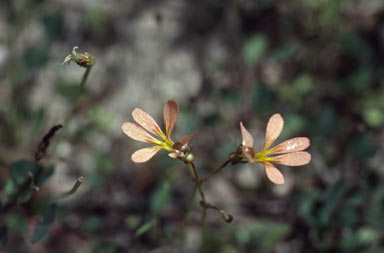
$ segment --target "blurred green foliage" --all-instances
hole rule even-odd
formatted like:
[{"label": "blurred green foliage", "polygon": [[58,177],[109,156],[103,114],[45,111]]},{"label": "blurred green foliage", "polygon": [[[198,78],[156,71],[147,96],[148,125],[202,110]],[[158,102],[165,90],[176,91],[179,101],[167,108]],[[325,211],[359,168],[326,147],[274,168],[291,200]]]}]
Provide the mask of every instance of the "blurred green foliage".
[{"label": "blurred green foliage", "polygon": [[[183,247],[178,237],[192,183],[184,164],[178,164],[162,152],[146,164],[131,164],[130,155],[137,146],[120,132],[120,121],[127,119],[132,108],[147,102],[159,106],[152,111],[160,112],[165,99],[177,98],[180,105],[180,113],[175,131],[175,140],[183,134],[200,131],[193,143],[197,166],[203,175],[213,170],[240,142],[239,121],[245,121],[255,132],[255,143],[263,145],[265,124],[271,114],[278,112],[284,116],[285,125],[281,140],[297,136],[308,136],[311,140],[312,163],[307,166],[282,170],[289,180],[286,186],[277,189],[264,182],[249,189],[240,178],[241,166],[228,167],[217,186],[214,179],[203,186],[209,190],[231,191],[222,202],[213,192],[214,203],[239,203],[233,224],[224,224],[213,212],[208,212],[208,237],[202,248],[204,252],[375,252],[384,252],[384,194],[382,169],[384,112],[384,37],[382,33],[384,6],[381,1],[313,0],[180,1],[176,7],[165,1],[113,1],[102,3],[64,3],[39,1],[7,1],[1,11],[0,27],[5,35],[0,38],[0,167],[0,206],[2,210],[10,208],[9,201],[15,199],[16,203],[5,215],[1,214],[0,247],[8,251],[30,252],[35,248],[20,237],[30,236],[43,252],[144,252]],[[20,158],[32,155],[46,129],[68,117],[63,111],[73,112],[75,119],[70,130],[57,144],[43,164]],[[92,81],[83,90],[72,66],[59,66],[73,44],[94,52],[98,63],[91,75]],[[86,189],[63,209],[56,199],[62,182],[85,173]],[[198,238],[200,207],[196,202],[185,231]],[[48,187],[44,186],[56,171],[60,179]],[[198,73],[191,83],[182,73]],[[195,250],[197,246],[191,238],[185,245]],[[162,87],[163,83],[181,82],[179,86]],[[196,82],[196,91],[190,93],[186,84],[193,86]],[[132,101],[119,108],[118,101]],[[183,68],[189,60],[193,63],[189,69]],[[74,104],[80,101],[82,105],[74,111]],[[181,52],[188,60],[175,57]],[[153,47],[155,54],[146,55]],[[50,229],[54,221],[58,229]],[[48,234],[48,240],[39,240]]]}]

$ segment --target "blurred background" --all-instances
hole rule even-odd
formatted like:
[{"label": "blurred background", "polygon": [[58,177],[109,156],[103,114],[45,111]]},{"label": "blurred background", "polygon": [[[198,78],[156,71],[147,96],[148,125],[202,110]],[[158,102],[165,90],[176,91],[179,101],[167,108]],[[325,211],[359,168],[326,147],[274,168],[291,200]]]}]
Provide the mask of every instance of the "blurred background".
[{"label": "blurred background", "polygon": [[[280,112],[285,120],[285,128],[278,142],[297,135],[311,138],[312,163],[302,167],[279,167],[286,178],[286,183],[279,187],[267,181],[263,165],[247,164],[230,166],[203,186],[208,200],[234,216],[234,221],[227,225],[214,210],[208,212],[208,238],[202,248],[204,252],[274,252],[278,253],[313,252],[384,252],[384,224],[383,147],[384,139],[384,0],[207,0],[185,1],[176,0],[138,1],[13,0],[0,2],[0,175],[1,203],[5,203],[9,194],[14,190],[9,183],[10,165],[23,159],[32,160],[40,141],[53,125],[63,124],[76,106],[74,116],[52,140],[44,164],[54,166],[54,172],[32,198],[1,215],[0,244],[5,252],[130,252],[196,252],[199,246],[201,208],[196,201],[186,227],[184,241],[180,241],[180,233],[193,184],[184,163],[169,158],[165,152],[160,152],[146,164],[132,164],[129,156],[137,149],[146,145],[132,140],[123,134],[120,128],[123,122],[132,121],[130,113],[136,106],[146,111],[162,124],[162,108],[167,100],[174,99],[180,104],[180,113],[172,139],[194,131],[200,131],[193,143],[197,166],[201,175],[205,175],[219,166],[241,142],[239,122],[243,121],[255,139],[256,149],[263,147],[265,127],[270,116]],[[84,182],[76,193],[58,202],[56,217],[45,237],[37,243],[31,244],[32,233],[52,198],[70,190],[79,176],[84,176]],[[79,52],[90,52],[96,59],[82,96],[79,84],[85,70],[74,64],[60,65],[76,44]]]}]

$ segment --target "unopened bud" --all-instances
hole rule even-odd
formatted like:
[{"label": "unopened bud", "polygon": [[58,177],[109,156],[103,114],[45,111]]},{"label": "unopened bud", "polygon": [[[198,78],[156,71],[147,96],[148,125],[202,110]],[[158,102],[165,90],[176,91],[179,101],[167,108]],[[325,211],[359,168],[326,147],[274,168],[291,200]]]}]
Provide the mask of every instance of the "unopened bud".
[{"label": "unopened bud", "polygon": [[83,67],[88,68],[92,67],[95,63],[95,61],[94,57],[90,54],[86,52],[82,53],[77,53],[76,51],[78,48],[78,46],[75,46],[70,54],[64,59],[63,64],[68,63],[71,61],[73,61],[78,64],[78,65]]},{"label": "unopened bud", "polygon": [[187,155],[185,159],[186,162],[193,162],[194,158],[194,155],[191,153],[187,154]]},{"label": "unopened bud", "polygon": [[228,215],[225,211],[221,210],[220,209],[220,213],[225,222],[229,223],[232,222],[233,218],[233,216],[229,214]]}]

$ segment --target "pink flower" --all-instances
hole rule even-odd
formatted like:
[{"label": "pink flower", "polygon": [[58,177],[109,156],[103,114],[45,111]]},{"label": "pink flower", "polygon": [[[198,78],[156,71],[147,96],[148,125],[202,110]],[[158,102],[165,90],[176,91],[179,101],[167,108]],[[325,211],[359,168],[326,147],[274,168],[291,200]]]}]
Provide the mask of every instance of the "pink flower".
[{"label": "pink flower", "polygon": [[311,160],[311,156],[308,152],[304,152],[305,149],[310,146],[310,140],[305,137],[298,137],[287,140],[272,148],[270,148],[274,141],[278,138],[282,131],[284,123],[283,119],[280,114],[274,114],[269,120],[267,125],[266,132],[265,144],[262,150],[256,153],[254,152],[253,147],[254,140],[250,134],[240,121],[240,125],[242,137],[242,152],[247,162],[256,163],[263,163],[265,166],[267,176],[270,181],[276,184],[284,184],[285,180],[282,174],[272,163],[280,164],[290,166],[300,166],[308,164]]},{"label": "pink flower", "polygon": [[[190,151],[188,144],[191,142],[195,135],[195,133],[183,136],[178,142],[174,143],[170,136],[178,117],[179,108],[175,100],[169,100],[164,106],[163,114],[165,127],[165,134],[160,128],[154,119],[147,113],[139,108],[135,108],[132,112],[132,117],[140,126],[134,123],[128,122],[123,123],[122,130],[126,135],[135,140],[147,143],[155,144],[154,146],[143,148],[138,150],[131,155],[131,160],[136,163],[140,163],[145,162],[152,158],[157,152],[163,149],[169,152],[169,156],[173,158],[177,158],[184,161],[193,161],[193,155]],[[160,140],[153,136],[160,137]]]}]

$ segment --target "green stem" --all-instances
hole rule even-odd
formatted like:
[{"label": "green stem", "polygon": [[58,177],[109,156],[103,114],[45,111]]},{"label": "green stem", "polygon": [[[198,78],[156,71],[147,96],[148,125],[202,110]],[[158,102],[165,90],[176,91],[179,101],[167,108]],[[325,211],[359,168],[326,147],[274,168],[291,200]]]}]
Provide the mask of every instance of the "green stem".
[{"label": "green stem", "polygon": [[86,67],[86,72],[84,74],[81,81],[80,86],[82,91],[84,90],[85,84],[87,80],[92,67],[88,67],[87,69]]},{"label": "green stem", "polygon": [[60,197],[66,197],[75,193],[76,193],[76,192],[83,182],[84,180],[83,176],[79,177],[72,188],[68,191],[62,194]]},{"label": "green stem", "polygon": [[200,252],[202,252],[202,249],[205,241],[206,233],[206,223],[207,209],[205,206],[203,209],[201,225],[201,237],[200,248]]},{"label": "green stem", "polygon": [[195,185],[193,189],[193,191],[191,197],[189,201],[188,206],[186,213],[184,217],[182,228],[181,237],[181,243],[182,248],[184,248],[185,232],[186,229],[189,216],[192,210],[195,199],[196,198],[197,186]]},{"label": "green stem", "polygon": [[59,142],[68,132],[68,126],[75,114],[78,106],[78,102],[80,97],[83,93],[85,89],[85,85],[91,71],[92,67],[88,67],[90,68],[86,68],[86,70],[83,75],[82,79],[79,85],[80,87],[80,92],[77,97],[70,112],[64,120],[63,124],[63,133],[61,133],[56,143],[52,149],[53,150],[52,153],[54,154],[56,150],[57,146]]},{"label": "green stem", "polygon": [[193,162],[189,163],[188,164],[192,175],[193,175],[195,182],[195,184],[198,190],[203,202],[206,203],[206,201],[204,193],[202,189],[199,176],[196,168]]},{"label": "green stem", "polygon": [[208,175],[204,177],[201,179],[200,180],[201,183],[203,183],[208,180],[212,177],[219,173],[226,165],[231,162],[230,158],[229,160],[225,161],[220,167]]},{"label": "green stem", "polygon": [[206,232],[206,224],[207,208],[207,204],[206,200],[205,195],[202,189],[200,179],[196,168],[193,162],[189,163],[188,164],[191,172],[194,177],[195,181],[195,188],[196,186],[200,194],[202,201],[202,205],[203,209],[201,225],[201,237],[200,252],[202,248],[205,240]]}]

